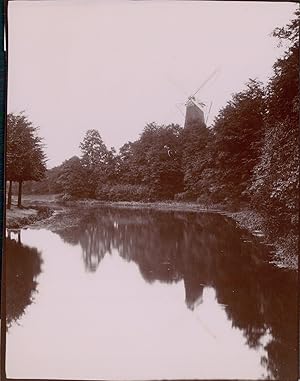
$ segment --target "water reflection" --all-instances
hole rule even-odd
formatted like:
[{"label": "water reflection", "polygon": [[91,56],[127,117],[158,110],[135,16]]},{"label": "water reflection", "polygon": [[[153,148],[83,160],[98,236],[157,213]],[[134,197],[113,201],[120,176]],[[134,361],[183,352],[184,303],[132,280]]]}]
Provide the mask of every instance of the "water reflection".
[{"label": "water reflection", "polygon": [[[21,244],[21,234],[20,230],[16,232],[9,231],[5,241],[6,265],[6,320],[7,328],[9,328],[23,316],[27,307],[32,304],[34,295],[37,291],[37,277],[41,272],[41,267],[42,263],[40,253],[34,248]],[[16,233],[16,239],[12,238],[12,234]]]},{"label": "water reflection", "polygon": [[217,302],[222,305],[233,326],[242,330],[248,346],[252,348],[264,347],[268,355],[261,358],[261,362],[268,370],[269,377],[279,379],[296,379],[298,362],[297,339],[297,283],[296,274],[270,266],[268,262],[268,252],[244,232],[238,231],[234,223],[217,215],[170,212],[142,211],[102,209],[96,209],[91,212],[80,211],[82,218],[80,224],[75,228],[69,228],[58,233],[65,242],[81,246],[83,260],[87,271],[95,272],[104,257],[116,248],[123,259],[136,263],[145,281],[152,283],[156,281],[167,283],[183,281],[185,288],[185,303],[190,310],[194,310],[203,301],[203,290],[208,287],[215,289]]}]

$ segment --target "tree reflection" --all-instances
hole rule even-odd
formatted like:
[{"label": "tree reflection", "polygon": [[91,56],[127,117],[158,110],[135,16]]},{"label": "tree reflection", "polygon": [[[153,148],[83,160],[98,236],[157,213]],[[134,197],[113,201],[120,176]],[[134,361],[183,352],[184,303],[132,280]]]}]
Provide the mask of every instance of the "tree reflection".
[{"label": "tree reflection", "polygon": [[112,244],[114,240],[113,235],[114,227],[113,222],[106,213],[98,215],[96,212],[88,215],[89,216],[83,215],[79,225],[70,229],[64,229],[58,232],[58,233],[64,241],[73,245],[79,244],[81,246],[83,259],[86,271],[95,272],[106,253],[111,253]]},{"label": "tree reflection", "polygon": [[[225,310],[233,326],[241,329],[250,348],[264,346],[268,356],[261,359],[269,371],[269,375],[278,379],[287,379],[296,378],[298,361],[297,354],[297,279],[294,273],[274,268],[268,263],[269,255],[265,248],[244,232],[238,230],[233,222],[219,215],[142,210],[101,208],[90,211],[83,211],[80,225],[72,229],[67,229],[59,233],[64,240],[73,244],[81,244],[85,267],[90,271],[95,271],[105,255],[115,248],[126,261],[136,262],[145,281],[151,283],[155,281],[170,283],[183,280],[185,288],[185,303],[190,310],[202,301],[203,288],[209,286],[215,289],[218,303],[225,305]],[[263,343],[263,337],[268,334],[271,339],[270,343]]]},{"label": "tree reflection", "polygon": [[37,283],[36,278],[41,272],[42,261],[39,252],[34,248],[21,244],[20,235],[18,235],[18,242],[8,236],[5,240],[6,276],[6,320],[7,328],[10,328],[13,323],[18,321],[23,315],[27,306],[28,306],[32,303],[34,293],[37,292]]}]

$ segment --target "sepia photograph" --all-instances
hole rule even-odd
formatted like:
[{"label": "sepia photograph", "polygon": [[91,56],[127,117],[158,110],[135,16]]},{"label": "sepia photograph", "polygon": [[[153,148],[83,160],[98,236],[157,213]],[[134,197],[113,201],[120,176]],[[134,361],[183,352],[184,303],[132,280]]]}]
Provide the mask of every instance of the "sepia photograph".
[{"label": "sepia photograph", "polygon": [[297,381],[299,377],[299,320],[298,247],[299,225],[299,37],[300,11],[297,2],[148,0],[10,0],[6,4],[7,96],[5,166],[5,207],[1,315],[1,380],[153,381],[158,380],[272,380]]}]

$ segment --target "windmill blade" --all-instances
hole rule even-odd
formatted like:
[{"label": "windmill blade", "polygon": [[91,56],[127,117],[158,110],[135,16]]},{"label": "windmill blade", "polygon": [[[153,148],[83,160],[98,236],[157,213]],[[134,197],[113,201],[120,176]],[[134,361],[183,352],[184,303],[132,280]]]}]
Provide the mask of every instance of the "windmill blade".
[{"label": "windmill blade", "polygon": [[177,109],[178,109],[183,116],[185,116],[185,115],[181,109],[180,110],[179,104],[176,104]]},{"label": "windmill blade", "polygon": [[204,81],[202,83],[195,93],[190,97],[193,97],[208,83],[218,71],[220,69],[215,69],[209,77]]},{"label": "windmill blade", "polygon": [[169,82],[170,83],[178,90],[176,91],[180,91],[180,93],[184,93],[187,97],[189,95],[186,89],[183,88],[182,85],[177,82],[167,74],[166,73],[166,77]]},{"label": "windmill blade", "polygon": [[206,119],[205,125],[206,124],[207,125],[208,118],[211,110],[212,104],[214,102],[211,101],[210,105]]}]

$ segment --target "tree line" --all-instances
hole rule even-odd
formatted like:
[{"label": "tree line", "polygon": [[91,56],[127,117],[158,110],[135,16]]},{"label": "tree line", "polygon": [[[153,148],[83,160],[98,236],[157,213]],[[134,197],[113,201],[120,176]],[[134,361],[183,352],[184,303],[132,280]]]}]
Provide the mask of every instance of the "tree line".
[{"label": "tree line", "polygon": [[[273,231],[279,227],[277,222],[279,214],[281,219],[280,229],[295,233],[297,228],[298,216],[298,202],[299,140],[298,131],[299,109],[299,11],[296,11],[294,20],[284,27],[275,29],[273,35],[278,38],[279,44],[286,44],[285,54],[273,64],[273,74],[266,85],[255,79],[249,79],[243,90],[233,95],[224,108],[220,110],[211,128],[201,123],[188,124],[185,128],[175,124],[165,125],[147,124],[137,141],[124,143],[117,154],[114,148],[108,149],[105,145],[98,130],[89,129],[80,145],[81,157],[75,156],[65,161],[60,165],[45,172],[45,157],[42,150],[41,140],[37,137],[33,137],[35,129],[23,114],[8,116],[7,173],[6,179],[21,184],[25,181],[24,191],[34,193],[61,193],[65,199],[91,198],[114,201],[144,201],[169,200],[192,201],[240,205],[249,205],[268,217]],[[28,180],[40,180],[44,173],[44,179],[36,183]]]}]

